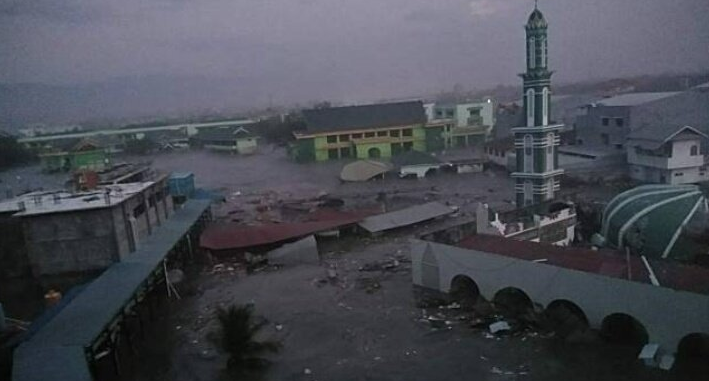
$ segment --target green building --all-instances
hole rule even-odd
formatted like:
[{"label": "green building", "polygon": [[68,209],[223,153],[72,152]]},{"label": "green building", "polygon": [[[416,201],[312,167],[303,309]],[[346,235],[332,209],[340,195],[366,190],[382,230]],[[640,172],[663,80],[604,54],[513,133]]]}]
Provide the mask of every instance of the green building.
[{"label": "green building", "polygon": [[107,168],[110,162],[109,157],[106,151],[101,145],[90,139],[68,139],[55,142],[52,145],[45,148],[45,152],[39,154],[41,165],[44,171],[52,173],[61,171],[66,172],[81,170],[92,170],[99,171]]},{"label": "green building", "polygon": [[548,68],[548,60],[547,23],[542,13],[535,7],[526,24],[526,72],[520,75],[523,79],[525,124],[511,129],[515,139],[516,161],[516,171],[511,174],[515,181],[516,201],[519,208],[553,199],[560,186],[558,178],[564,173],[558,166],[558,156],[557,149],[560,142],[559,133],[564,124],[550,124],[550,102],[551,92],[550,88],[552,72]]},{"label": "green building", "polygon": [[294,133],[296,139],[291,152],[295,159],[300,162],[323,161],[347,158],[368,159],[389,158],[403,152],[414,150],[423,152],[439,151],[445,148],[443,137],[444,124],[428,124],[423,105],[420,101],[340,107],[306,110],[302,112],[307,129]]}]

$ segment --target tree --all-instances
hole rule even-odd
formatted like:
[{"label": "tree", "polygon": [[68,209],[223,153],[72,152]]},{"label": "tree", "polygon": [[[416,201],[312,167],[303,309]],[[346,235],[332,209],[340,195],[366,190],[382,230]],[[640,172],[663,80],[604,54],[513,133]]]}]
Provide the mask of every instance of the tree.
[{"label": "tree", "polygon": [[229,356],[226,368],[231,371],[245,371],[262,369],[271,363],[267,360],[261,357],[266,354],[278,352],[282,346],[279,342],[271,341],[257,341],[256,338],[259,332],[268,322],[264,319],[256,320],[253,314],[253,308],[249,305],[232,305],[226,308],[219,307],[215,313],[220,326],[213,336],[216,345]]},{"label": "tree", "polygon": [[36,157],[30,152],[21,146],[14,137],[3,135],[0,131],[0,169],[7,168],[18,164],[27,163]]}]

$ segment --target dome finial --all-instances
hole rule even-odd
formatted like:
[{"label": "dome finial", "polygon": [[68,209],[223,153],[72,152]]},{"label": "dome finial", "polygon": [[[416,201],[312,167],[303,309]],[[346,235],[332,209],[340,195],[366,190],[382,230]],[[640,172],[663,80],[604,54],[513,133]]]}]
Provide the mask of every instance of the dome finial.
[{"label": "dome finial", "polygon": [[538,9],[538,0],[535,0],[535,9]]}]

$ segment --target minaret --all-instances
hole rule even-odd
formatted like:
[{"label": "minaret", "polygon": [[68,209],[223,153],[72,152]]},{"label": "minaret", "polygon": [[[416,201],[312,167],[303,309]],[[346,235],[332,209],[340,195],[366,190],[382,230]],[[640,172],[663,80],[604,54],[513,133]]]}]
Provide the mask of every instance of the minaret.
[{"label": "minaret", "polygon": [[515,189],[517,206],[522,207],[551,200],[559,189],[559,178],[564,172],[558,168],[557,148],[560,142],[559,131],[563,128],[563,124],[550,124],[551,92],[550,87],[552,72],[548,70],[547,31],[548,25],[543,15],[537,8],[535,3],[535,9],[530,15],[526,27],[526,72],[520,75],[523,79],[524,125],[512,129],[515,139],[517,170],[511,176],[516,180]]}]

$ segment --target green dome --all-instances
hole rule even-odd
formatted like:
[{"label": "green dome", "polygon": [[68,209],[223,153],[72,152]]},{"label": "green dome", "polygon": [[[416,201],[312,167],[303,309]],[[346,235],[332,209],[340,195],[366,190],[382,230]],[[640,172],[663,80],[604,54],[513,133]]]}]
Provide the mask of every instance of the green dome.
[{"label": "green dome", "polygon": [[634,249],[637,253],[651,257],[684,257],[692,253],[683,253],[678,242],[683,229],[700,211],[705,213],[707,208],[704,196],[697,185],[643,185],[624,192],[615,197],[606,207],[603,213],[601,233],[604,237],[608,245],[620,249],[627,247]]},{"label": "green dome", "polygon": [[528,19],[527,28],[534,29],[547,28],[548,26],[547,22],[542,12],[535,8],[533,12],[530,15]]}]

